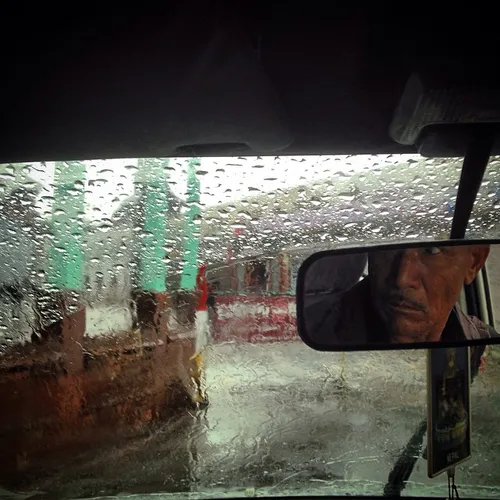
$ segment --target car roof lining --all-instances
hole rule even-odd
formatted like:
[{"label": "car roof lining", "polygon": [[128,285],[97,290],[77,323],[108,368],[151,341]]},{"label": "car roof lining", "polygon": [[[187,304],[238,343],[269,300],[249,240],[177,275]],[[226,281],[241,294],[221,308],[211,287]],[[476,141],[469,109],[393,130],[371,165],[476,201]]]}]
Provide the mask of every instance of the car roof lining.
[{"label": "car roof lining", "polygon": [[[389,137],[388,127],[411,72],[440,70],[443,74],[466,75],[483,71],[486,78],[494,78],[490,66],[499,51],[494,30],[489,30],[484,19],[476,25],[471,10],[429,14],[424,8],[410,16],[404,9],[372,2],[356,2],[350,5],[325,5],[314,1],[283,9],[279,2],[239,2],[237,6],[221,1],[170,3],[157,11],[144,7],[116,9],[102,7],[97,15],[90,10],[81,10],[67,20],[62,9],[7,7],[2,17],[8,21],[0,36],[4,66],[0,97],[3,124],[0,151],[0,162],[165,156],[201,156],[413,153],[417,147],[399,145]],[[230,63],[228,40],[241,44],[251,57],[224,80]],[[218,36],[226,37],[219,45],[227,50],[206,58],[207,48]],[[473,26],[466,37],[457,36],[466,21]],[[195,73],[199,78],[188,93],[186,83]]]}]

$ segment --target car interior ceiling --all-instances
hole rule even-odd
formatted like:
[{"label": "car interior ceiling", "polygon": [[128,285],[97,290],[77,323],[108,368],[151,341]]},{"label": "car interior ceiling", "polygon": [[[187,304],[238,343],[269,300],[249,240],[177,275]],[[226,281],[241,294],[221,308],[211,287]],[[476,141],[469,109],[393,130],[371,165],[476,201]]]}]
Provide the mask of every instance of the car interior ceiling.
[{"label": "car interior ceiling", "polygon": [[138,5],[118,10],[101,6],[98,11],[81,8],[73,13],[43,4],[26,10],[21,4],[2,5],[4,26],[0,34],[3,66],[1,101],[3,122],[0,155],[1,162],[157,156],[196,156],[410,153],[418,151],[431,156],[463,156],[459,146],[448,147],[449,137],[458,135],[456,125],[425,129],[418,144],[397,144],[387,132],[410,75],[423,75],[441,88],[499,88],[496,64],[499,50],[492,16],[487,16],[479,1],[475,9],[428,9],[424,1],[411,14],[389,2],[356,2],[331,5],[313,1],[284,7],[280,2],[188,2],[169,3],[158,10]]}]

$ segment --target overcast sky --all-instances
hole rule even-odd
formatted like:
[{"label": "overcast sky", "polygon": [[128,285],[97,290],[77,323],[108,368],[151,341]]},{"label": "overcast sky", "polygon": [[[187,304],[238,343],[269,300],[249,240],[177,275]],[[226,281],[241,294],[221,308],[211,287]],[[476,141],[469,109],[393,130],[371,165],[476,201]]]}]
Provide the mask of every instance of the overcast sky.
[{"label": "overcast sky", "polygon": [[[201,203],[206,206],[224,202],[240,200],[246,197],[280,189],[286,190],[298,185],[306,185],[318,180],[347,175],[364,170],[370,170],[407,161],[411,158],[418,158],[418,155],[359,155],[357,156],[256,157],[222,158],[202,158],[198,171],[201,187]],[[87,160],[86,205],[86,216],[94,220],[109,217],[123,201],[133,194],[133,182],[138,159],[117,159],[115,160]],[[41,164],[33,164],[30,170],[30,176],[45,186],[40,207],[44,213],[50,213],[50,198],[53,194],[54,163],[48,162],[45,166]],[[186,172],[187,158],[171,158],[170,163],[169,178],[172,191],[183,200],[186,196]]]}]

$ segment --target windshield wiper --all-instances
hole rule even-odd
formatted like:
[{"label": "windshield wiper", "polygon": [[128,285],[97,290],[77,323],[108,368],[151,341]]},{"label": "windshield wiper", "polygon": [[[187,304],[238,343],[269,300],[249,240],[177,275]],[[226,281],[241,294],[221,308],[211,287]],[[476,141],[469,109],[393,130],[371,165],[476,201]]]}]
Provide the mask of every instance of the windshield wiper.
[{"label": "windshield wiper", "polygon": [[423,439],[427,429],[427,420],[424,419],[411,438],[398,459],[395,464],[389,475],[388,481],[384,488],[384,496],[399,496],[404,488],[414,468],[414,466],[422,451],[423,443]]}]

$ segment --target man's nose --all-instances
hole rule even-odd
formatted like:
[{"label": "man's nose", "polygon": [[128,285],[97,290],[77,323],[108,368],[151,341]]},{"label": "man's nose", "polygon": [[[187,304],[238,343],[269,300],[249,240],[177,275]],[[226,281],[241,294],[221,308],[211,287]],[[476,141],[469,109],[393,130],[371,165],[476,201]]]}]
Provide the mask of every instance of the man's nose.
[{"label": "man's nose", "polygon": [[411,250],[407,250],[403,252],[399,261],[399,266],[397,270],[397,277],[396,279],[398,288],[417,288],[420,283],[420,260],[418,251],[413,249]]}]

